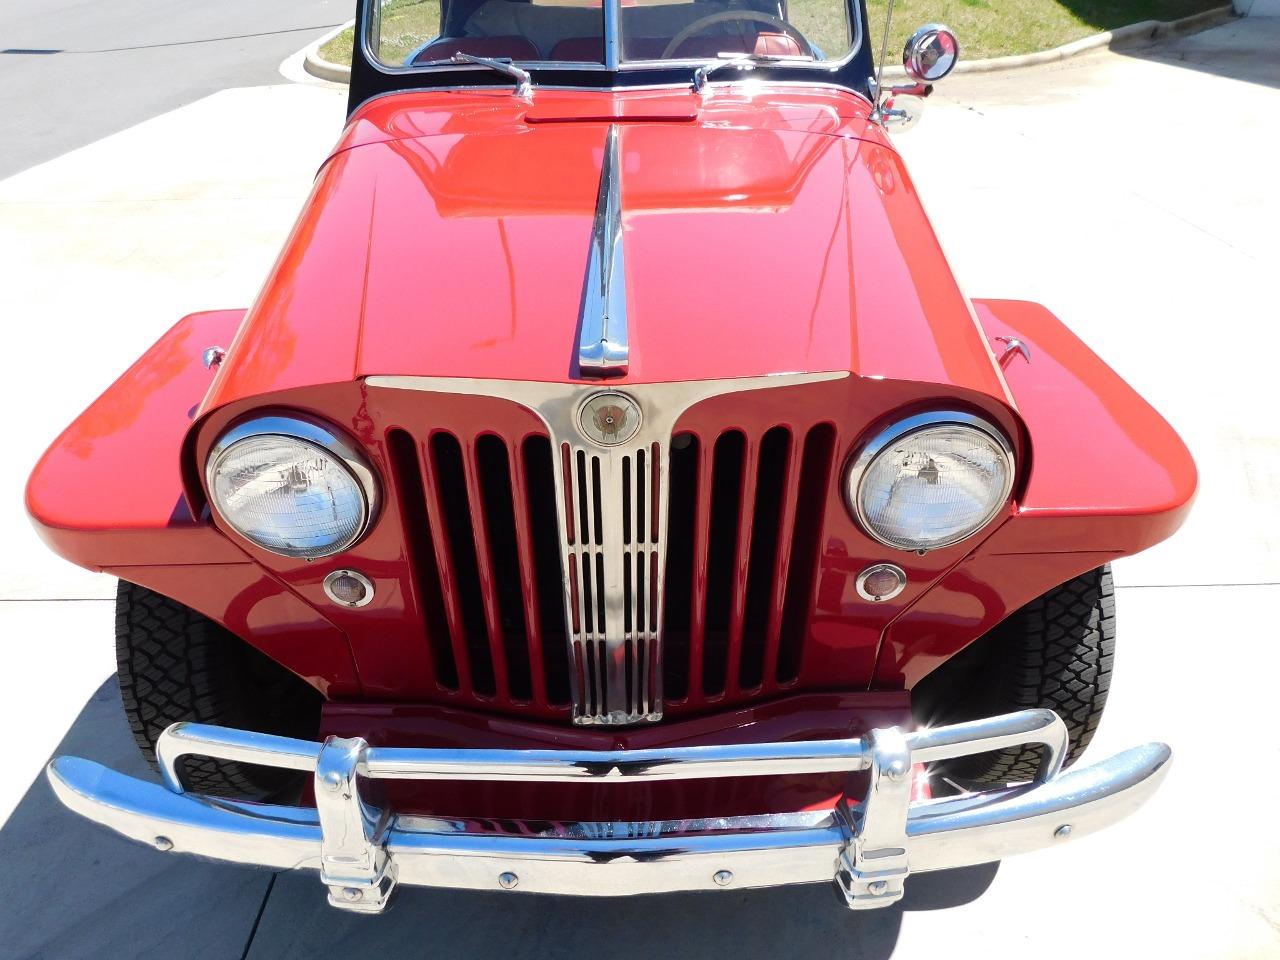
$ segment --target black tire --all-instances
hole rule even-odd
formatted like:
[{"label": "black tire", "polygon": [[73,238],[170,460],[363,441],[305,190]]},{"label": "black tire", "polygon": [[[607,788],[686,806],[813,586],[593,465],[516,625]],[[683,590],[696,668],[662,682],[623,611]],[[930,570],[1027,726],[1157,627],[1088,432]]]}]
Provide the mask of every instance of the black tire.
[{"label": "black tire", "polygon": [[[319,721],[320,695],[309,685],[219,625],[182,604],[136,584],[119,581],[116,605],[116,645],[119,683],[126,717],[141,751],[152,766],[156,766],[155,744],[162,731],[174,722],[186,720],[314,740]],[[195,792],[253,800],[286,799],[305,783],[305,774],[199,757],[187,758],[182,771],[185,783]]]},{"label": "black tire", "polygon": [[[1015,612],[998,626],[925,678],[912,693],[917,722],[934,724],[959,722],[1029,708],[1047,708],[1056,712],[1067,725],[1071,742],[1065,763],[1074,763],[1089,744],[1103,715],[1111,681],[1115,644],[1114,588],[1109,566],[1103,566],[1058,586]],[[1034,777],[1043,748],[1015,748],[951,760],[940,764],[938,773],[960,786],[1027,781]]]}]

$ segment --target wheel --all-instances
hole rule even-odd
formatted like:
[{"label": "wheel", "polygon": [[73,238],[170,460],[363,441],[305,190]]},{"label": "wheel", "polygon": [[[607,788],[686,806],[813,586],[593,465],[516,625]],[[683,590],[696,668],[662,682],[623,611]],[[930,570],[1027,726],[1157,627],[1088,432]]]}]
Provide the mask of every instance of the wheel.
[{"label": "wheel", "polygon": [[[186,720],[313,740],[318,728],[321,697],[313,688],[219,625],[182,604],[136,584],[119,581],[116,605],[116,645],[119,683],[126,717],[143,756],[156,767],[155,743],[162,731],[174,722]],[[195,792],[254,800],[285,799],[305,784],[306,774],[199,757],[186,758],[182,771],[185,784]]]},{"label": "wheel", "polygon": [[[935,725],[965,721],[1030,708],[1047,708],[1056,712],[1066,724],[1071,738],[1066,764],[1072,764],[1088,746],[1101,719],[1109,691],[1114,659],[1115,637],[1114,587],[1109,566],[1103,566],[1062,584],[1024,606],[977,641],[929,675],[913,690],[913,709],[917,723]],[[1032,780],[1038,767],[1042,747],[1011,748],[942,762],[935,773],[961,787]]]}]

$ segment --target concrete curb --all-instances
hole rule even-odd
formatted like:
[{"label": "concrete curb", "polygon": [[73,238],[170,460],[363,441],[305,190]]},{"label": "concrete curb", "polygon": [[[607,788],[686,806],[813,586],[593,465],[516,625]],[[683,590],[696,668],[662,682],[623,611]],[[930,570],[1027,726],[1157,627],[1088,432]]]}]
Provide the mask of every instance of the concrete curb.
[{"label": "concrete curb", "polygon": [[319,53],[320,48],[342,32],[354,25],[354,19],[343,24],[322,36],[304,48],[303,66],[306,72],[320,79],[345,85],[350,83],[350,67],[324,60]]},{"label": "concrete curb", "polygon": [[[1215,26],[1234,17],[1232,3],[1173,21],[1149,20],[1089,36],[1052,49],[1028,54],[960,62],[955,69],[954,74],[1006,71],[1057,62],[1103,47],[1116,47],[1190,32]],[[325,35],[305,48],[304,68],[309,74],[328,81],[346,84],[350,79],[350,68],[322,59],[319,54],[319,48],[353,24],[349,22]],[[899,78],[906,75],[900,66],[886,66],[884,73],[887,78]]]}]

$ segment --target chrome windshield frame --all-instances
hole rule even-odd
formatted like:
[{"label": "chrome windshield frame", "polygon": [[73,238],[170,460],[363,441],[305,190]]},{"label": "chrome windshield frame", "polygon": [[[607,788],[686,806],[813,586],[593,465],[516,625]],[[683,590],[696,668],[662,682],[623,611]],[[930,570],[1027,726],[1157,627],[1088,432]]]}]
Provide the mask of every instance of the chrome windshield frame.
[{"label": "chrome windshield frame", "polygon": [[[541,77],[560,88],[579,85],[563,82],[566,74],[583,74],[583,87],[625,88],[662,85],[654,82],[653,74],[672,74],[671,86],[690,84],[696,70],[722,60],[716,57],[631,60],[624,59],[620,0],[602,0],[604,62],[516,60],[512,64],[532,73],[534,86],[544,86]],[[387,79],[421,78],[422,83],[403,85],[407,89],[438,87],[446,84],[434,82],[441,74],[451,78],[450,87],[469,86],[458,79],[477,79],[476,88],[494,85],[482,70],[445,60],[413,65],[385,63],[378,55],[382,3],[378,0],[357,0],[353,59],[362,60],[371,70]],[[852,38],[850,47],[839,60],[778,60],[752,72],[762,79],[765,72],[801,82],[805,73],[814,74],[814,82],[829,82],[837,76],[836,84],[860,91],[866,82],[864,69],[849,70],[853,62],[867,56],[864,0],[843,0]],[[357,88],[353,82],[351,102],[352,112],[357,104]],[[731,81],[739,78],[736,72],[729,72],[724,80]],[[615,82],[601,85],[602,73]],[[847,74],[851,82],[840,82]],[[359,103],[371,97],[362,95]]]}]

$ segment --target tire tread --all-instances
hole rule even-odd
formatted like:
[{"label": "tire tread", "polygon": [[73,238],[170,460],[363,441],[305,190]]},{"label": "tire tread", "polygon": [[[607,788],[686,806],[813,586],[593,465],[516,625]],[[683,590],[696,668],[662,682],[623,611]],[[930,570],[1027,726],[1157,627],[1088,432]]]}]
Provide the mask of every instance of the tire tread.
[{"label": "tire tread", "polygon": [[[118,680],[126,719],[141,753],[153,767],[157,766],[155,746],[161,733],[174,722],[191,721],[256,730],[268,703],[303,703],[305,715],[320,699],[309,687],[217,624],[184,605],[144,587],[121,580],[117,592],[115,625]],[[185,784],[198,793],[256,799],[278,795],[296,784],[296,775],[261,767],[201,757],[187,757],[182,768]],[[287,725],[306,727],[309,717],[303,715]]]},{"label": "tire tread", "polygon": [[[1051,708],[1066,724],[1071,739],[1065,765],[1073,764],[1089,745],[1101,721],[1111,685],[1115,656],[1115,590],[1109,566],[1103,566],[1066,582],[1027,604],[979,641],[983,661],[975,672],[972,656],[966,666],[972,678],[988,677],[990,686],[987,695],[969,699],[969,703],[981,703],[988,714],[1034,708]],[[1015,747],[947,762],[945,776],[970,783],[1007,783],[1033,779],[1043,751],[1040,747]],[[946,664],[930,679],[938,697],[946,693]],[[976,719],[974,715],[954,719]]]}]

